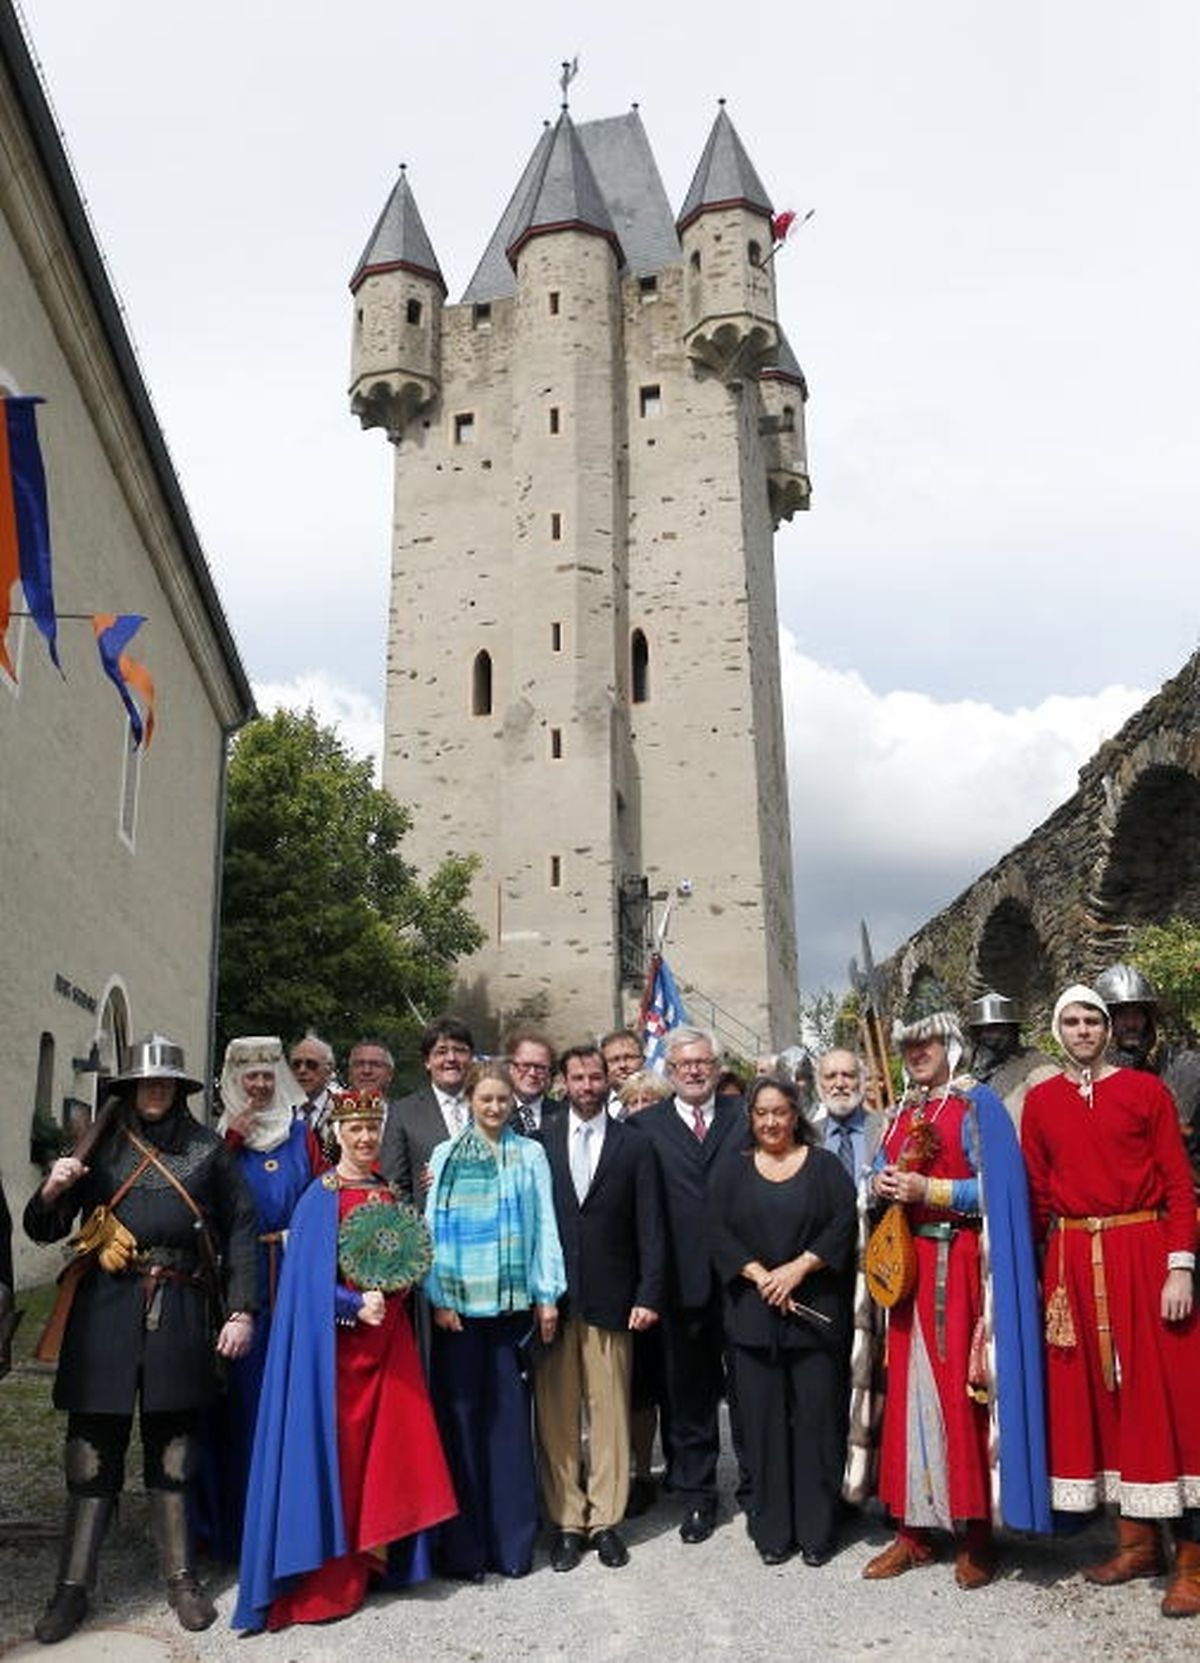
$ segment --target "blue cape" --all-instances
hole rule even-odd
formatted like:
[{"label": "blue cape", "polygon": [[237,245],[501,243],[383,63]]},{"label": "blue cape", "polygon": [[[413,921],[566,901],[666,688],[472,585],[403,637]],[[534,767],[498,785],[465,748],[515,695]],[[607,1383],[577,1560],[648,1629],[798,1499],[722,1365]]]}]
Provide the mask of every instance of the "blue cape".
[{"label": "blue cape", "polygon": [[1052,1528],[1046,1447],[1043,1369],[1043,1328],[1027,1177],[1012,1123],[1001,1099],[987,1086],[976,1086],[968,1091],[978,1128],[982,1201],[986,1211],[993,1300],[993,1334],[996,1380],[996,1412],[999,1435],[1000,1518],[1009,1528],[1048,1533]]},{"label": "blue cape", "polygon": [[258,1630],[265,1627],[271,1602],[302,1575],[347,1552],[340,1487],[336,1425],[335,1295],[338,1192],[317,1179],[306,1190],[293,1213],[274,1315],[258,1413],[244,1524],[238,1600],[231,1622],[235,1629]]}]

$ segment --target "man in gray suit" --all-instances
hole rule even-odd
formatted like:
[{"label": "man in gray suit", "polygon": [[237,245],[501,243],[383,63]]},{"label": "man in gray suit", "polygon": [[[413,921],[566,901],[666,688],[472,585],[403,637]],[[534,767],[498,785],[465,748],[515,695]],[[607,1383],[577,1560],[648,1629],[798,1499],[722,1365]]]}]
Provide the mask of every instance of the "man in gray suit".
[{"label": "man in gray suit", "polygon": [[380,1147],[379,1164],[384,1176],[396,1186],[401,1197],[423,1212],[428,1181],[428,1162],[435,1146],[464,1129],[470,1113],[461,1090],[474,1055],[474,1042],[469,1028],[455,1017],[445,1016],[428,1025],[421,1035],[420,1056],[429,1077],[427,1084],[390,1105]]}]

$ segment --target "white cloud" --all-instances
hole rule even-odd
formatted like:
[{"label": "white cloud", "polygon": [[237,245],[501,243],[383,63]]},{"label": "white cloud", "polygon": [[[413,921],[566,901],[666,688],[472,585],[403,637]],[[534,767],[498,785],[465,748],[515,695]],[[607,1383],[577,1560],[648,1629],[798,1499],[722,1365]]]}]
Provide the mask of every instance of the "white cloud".
[{"label": "white cloud", "polygon": [[376,778],[380,778],[380,761],[383,745],[382,714],[376,701],[359,691],[336,683],[325,671],[315,671],[284,682],[254,682],[253,691],[260,712],[266,714],[281,708],[303,711],[311,708],[322,723],[335,729],[348,747],[357,757],[368,757],[374,762]]},{"label": "white cloud", "polygon": [[803,984],[843,987],[848,958],[858,951],[858,920],[865,917],[881,957],[1047,817],[1076,787],[1078,769],[1148,696],[1145,691],[1113,685],[1089,696],[1050,696],[1034,706],[1007,711],[975,700],[942,701],[908,690],[875,693],[856,672],[831,669],[804,655],[786,629],[780,639]]},{"label": "white cloud", "polygon": [[[849,957],[858,952],[858,919],[866,918],[879,958],[1028,834],[1075,790],[1078,769],[1148,696],[1143,690],[1111,685],[1089,696],[1050,696],[1034,706],[1007,711],[977,700],[940,701],[926,694],[898,689],[876,694],[856,672],[832,669],[804,654],[786,629],[780,635],[802,982],[807,989],[844,986]],[[377,701],[319,671],[282,682],[254,684],[260,710],[312,708],[360,756],[382,756],[383,720]]]}]

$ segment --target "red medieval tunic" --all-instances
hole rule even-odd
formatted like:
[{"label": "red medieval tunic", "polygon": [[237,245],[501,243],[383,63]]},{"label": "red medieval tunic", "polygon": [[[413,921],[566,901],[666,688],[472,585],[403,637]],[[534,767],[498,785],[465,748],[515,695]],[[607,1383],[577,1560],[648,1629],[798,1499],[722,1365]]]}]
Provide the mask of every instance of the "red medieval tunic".
[{"label": "red medieval tunic", "polygon": [[[887,1379],[878,1486],[879,1497],[893,1515],[907,1526],[954,1529],[956,1522],[989,1518],[991,1510],[988,1458],[989,1408],[968,1395],[972,1347],[983,1312],[978,1206],[969,1214],[912,1204],[906,1209],[916,1248],[917,1272],[914,1295],[889,1312],[887,1347]],[[976,1168],[964,1149],[964,1121],[970,1106],[966,1098],[953,1093],[943,1102],[935,1096],[928,1105],[905,1106],[884,1136],[881,1159],[895,1165],[917,1117],[923,1116],[937,1134],[938,1153],[906,1168],[937,1178],[974,1180]],[[917,1233],[920,1226],[941,1226],[944,1240]]]},{"label": "red medieval tunic", "polygon": [[[341,1496],[346,1535],[352,1551],[313,1570],[271,1604],[267,1628],[277,1630],[294,1623],[319,1622],[351,1614],[364,1602],[371,1576],[385,1570],[388,1546],[455,1515],[457,1507],[412,1331],[405,1295],[389,1294],[383,1323],[378,1328],[360,1322],[336,1328],[336,1418]],[[338,1187],[338,1221],[362,1203],[378,1203],[379,1189]]]},{"label": "red medieval tunic", "polygon": [[[1191,1176],[1173,1099],[1156,1076],[1124,1068],[1094,1083],[1091,1108],[1073,1081],[1061,1074],[1029,1091],[1021,1129],[1039,1241],[1045,1240],[1044,1297],[1048,1301],[1064,1286],[1075,1344],[1047,1346],[1048,1435],[1053,1507],[1065,1511],[1090,1511],[1103,1502],[1117,1502],[1122,1513],[1135,1518],[1171,1517],[1200,1504],[1200,1318],[1195,1310],[1184,1322],[1165,1323],[1160,1313],[1168,1253],[1196,1249],[1195,1208]],[[1097,1303],[1098,1287],[1106,1297],[1111,1338],[1107,1384]],[[1104,1229],[1054,1228],[1059,1218],[1114,1220]],[[1117,1222],[1144,1211],[1161,1215],[1141,1222]]]}]

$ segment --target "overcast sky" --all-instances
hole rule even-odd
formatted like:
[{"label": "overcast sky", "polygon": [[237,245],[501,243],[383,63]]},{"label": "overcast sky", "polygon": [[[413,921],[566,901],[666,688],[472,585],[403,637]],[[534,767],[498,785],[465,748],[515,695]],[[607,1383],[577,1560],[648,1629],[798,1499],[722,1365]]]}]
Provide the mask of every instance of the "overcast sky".
[{"label": "overcast sky", "polygon": [[721,95],[777,207],[816,213],[777,257],[780,318],[807,374],[812,507],[776,538],[804,986],[840,985],[864,915],[882,955],[1069,795],[1085,757],[1197,647],[1197,389],[1200,385],[1200,230],[1194,173],[1200,149],[1200,9],[1190,0],[1014,0],[1002,7],[938,0],[760,8],[521,4],[420,8],[362,0],[349,9],[309,0],[21,1],[30,31],[203,543],[260,701],[310,699],[360,747],[379,749],[390,516],[390,447],[348,416],[349,276],[403,160],[454,299],[458,298],[546,118],[556,114],[558,60],[579,54],[571,111],[581,121],[639,106],[673,205],[681,203]]}]

